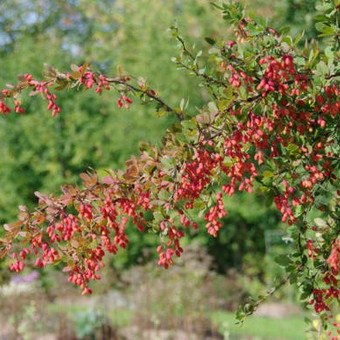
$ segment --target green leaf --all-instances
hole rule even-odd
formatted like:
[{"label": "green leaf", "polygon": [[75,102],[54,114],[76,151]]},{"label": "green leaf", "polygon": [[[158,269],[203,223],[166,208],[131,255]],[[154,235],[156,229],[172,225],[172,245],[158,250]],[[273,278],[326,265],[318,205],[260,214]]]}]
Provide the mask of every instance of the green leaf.
[{"label": "green leaf", "polygon": [[278,265],[285,267],[290,263],[290,259],[289,259],[288,255],[279,255],[275,257],[274,260]]},{"label": "green leaf", "polygon": [[209,37],[206,37],[204,38],[207,43],[211,45],[215,45],[216,43],[217,42],[213,39]]},{"label": "green leaf", "polygon": [[325,3],[318,5],[315,7],[317,11],[324,12],[326,12],[332,9],[333,8],[332,4],[328,3]]},{"label": "green leaf", "polygon": [[327,21],[328,19],[325,15],[321,14],[314,16],[314,21]]},{"label": "green leaf", "polygon": [[199,211],[204,211],[206,207],[206,203],[205,205],[204,201],[200,200],[196,200],[194,203],[194,208],[198,210]]},{"label": "green leaf", "polygon": [[282,40],[283,41],[287,43],[288,43],[291,47],[293,42],[291,37],[287,35],[289,32],[291,28],[290,26],[282,26],[281,28],[280,26],[279,32],[284,36]]},{"label": "green leaf", "polygon": [[315,218],[314,220],[315,224],[319,227],[327,227],[328,225],[326,221],[321,218]]},{"label": "green leaf", "polygon": [[294,273],[290,275],[289,280],[290,283],[293,284],[297,283],[298,275],[297,273]]},{"label": "green leaf", "polygon": [[162,166],[163,164],[163,168],[165,171],[172,170],[176,165],[176,159],[174,157],[170,157],[164,156],[161,160]]},{"label": "green leaf", "polygon": [[323,29],[322,34],[319,35],[319,37],[326,36],[335,35],[336,33],[335,27],[333,26],[325,26],[324,31]]},{"label": "green leaf", "polygon": [[158,197],[161,200],[168,201],[171,196],[171,195],[167,190],[163,189],[159,192]]},{"label": "green leaf", "polygon": [[315,28],[318,29],[316,30],[322,33],[323,34],[319,36],[323,36],[335,34],[335,27],[333,26],[329,26],[321,22],[319,22],[315,24]]},{"label": "green leaf", "polygon": [[262,175],[263,175],[263,178],[270,178],[274,177],[274,173],[271,171],[264,171]]},{"label": "green leaf", "polygon": [[300,296],[300,300],[304,300],[308,299],[310,295],[310,291],[306,291],[302,292]]},{"label": "green leaf", "polygon": [[294,213],[295,217],[299,217],[300,216],[304,213],[305,209],[303,205],[299,205],[294,208]]},{"label": "green leaf", "polygon": [[300,154],[300,150],[299,146],[295,145],[297,144],[290,143],[287,147],[287,149],[290,155],[295,156],[299,155]]},{"label": "green leaf", "polygon": [[333,64],[334,60],[334,50],[333,52],[332,47],[328,46],[329,47],[326,47],[324,52],[328,60],[328,64],[329,66]]},{"label": "green leaf", "polygon": [[269,186],[271,185],[273,181],[274,173],[270,171],[264,171],[262,175],[262,177],[261,181],[265,186]]},{"label": "green leaf", "polygon": [[154,112],[154,116],[159,117],[167,116],[169,113],[169,112],[164,110],[161,110],[157,111],[155,114]]},{"label": "green leaf", "polygon": [[61,84],[63,85],[59,85],[54,88],[56,91],[60,91],[64,89],[65,88],[67,84]]},{"label": "green leaf", "polygon": [[220,10],[224,10],[224,7],[216,3],[212,2],[211,5],[216,8]]},{"label": "green leaf", "polygon": [[153,212],[154,220],[158,222],[158,221],[162,221],[164,219],[165,215],[163,210],[161,209],[159,210],[157,210]]},{"label": "green leaf", "polygon": [[305,33],[304,29],[294,40],[294,44],[295,46],[300,42],[303,37]]},{"label": "green leaf", "polygon": [[181,121],[181,125],[182,125],[184,129],[189,130],[195,130],[197,127],[197,122],[195,118],[191,118],[193,119]]},{"label": "green leaf", "polygon": [[256,187],[256,192],[260,194],[262,193],[266,193],[267,194],[270,189],[266,186],[262,186],[264,185]]}]

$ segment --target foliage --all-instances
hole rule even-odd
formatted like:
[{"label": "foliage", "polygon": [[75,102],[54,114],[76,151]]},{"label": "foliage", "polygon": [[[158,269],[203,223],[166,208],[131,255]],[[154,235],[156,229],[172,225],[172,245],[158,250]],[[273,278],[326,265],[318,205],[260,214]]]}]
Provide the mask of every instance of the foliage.
[{"label": "foliage", "polygon": [[[339,148],[337,137],[339,121],[339,90],[337,83],[339,76],[339,3],[327,0],[318,9],[324,12],[317,17],[316,27],[323,36],[330,37],[328,45],[323,52],[315,44],[301,51],[296,47],[302,36],[295,39],[285,35],[280,35],[260,18],[248,17],[239,3],[213,5],[223,13],[223,18],[235,27],[235,40],[228,41],[206,38],[210,46],[208,63],[201,63],[203,52],[189,46],[176,25],[172,26],[172,34],[179,44],[179,55],[172,59],[178,68],[188,71],[210,95],[210,100],[196,112],[184,98],[177,107],[167,104],[146,81],[127,75],[120,71],[111,77],[95,71],[86,63],[80,66],[72,65],[70,72],[61,72],[51,66],[46,69],[45,78],[41,81],[29,74],[20,77],[17,85],[3,90],[1,94],[0,111],[6,115],[13,110],[19,113],[25,112],[19,97],[27,89],[47,100],[52,116],[59,116],[60,109],[55,91],[76,88],[92,89],[98,94],[112,90],[118,94],[117,108],[129,108],[136,96],[145,105],[154,105],[158,114],[170,114],[178,121],[169,128],[159,148],[146,143],[141,145],[140,155],[127,161],[124,171],[111,171],[102,179],[93,171],[81,175],[83,187],[65,185],[61,196],[38,194],[39,206],[32,212],[22,205],[18,222],[5,225],[7,233],[2,242],[2,254],[10,253],[13,259],[11,270],[21,271],[25,258],[31,255],[36,258],[35,265],[39,267],[62,262],[71,282],[81,287],[83,294],[90,293],[89,281],[100,279],[99,273],[105,252],[115,253],[129,244],[125,230],[129,221],[139,230],[159,235],[160,239],[158,265],[168,268],[182,253],[181,241],[186,232],[199,227],[193,216],[197,213],[205,219],[203,228],[215,238],[222,226],[221,220],[227,215],[228,196],[233,196],[235,192],[260,193],[275,204],[283,222],[288,224],[287,233],[294,243],[294,251],[275,260],[287,270],[287,281],[296,284],[301,291],[300,299],[310,304],[321,315],[324,325],[331,324],[329,313],[338,301],[339,255],[338,193],[336,189]],[[246,304],[238,315],[240,320],[254,311],[275,289]],[[13,240],[20,241],[19,250]]]},{"label": "foliage", "polygon": [[106,317],[102,313],[97,310],[91,309],[87,309],[89,310],[84,310],[80,312],[74,314],[74,325],[75,331],[77,338],[82,339],[96,339],[96,330],[103,328],[111,329],[109,322]]},{"label": "foliage", "polygon": [[[285,1],[272,1],[274,2],[260,1],[259,11],[263,11],[261,16],[269,18],[269,23],[271,24],[275,23],[279,27],[281,32],[288,32],[292,36],[297,36],[304,32],[304,36],[306,40],[317,39],[318,33],[315,27],[315,23],[314,19],[315,15],[315,7],[319,4],[319,0],[289,0]],[[273,10],[271,11],[266,10],[266,7]],[[302,46],[303,41],[300,41],[300,45]],[[261,12],[258,14],[261,15]]]}]

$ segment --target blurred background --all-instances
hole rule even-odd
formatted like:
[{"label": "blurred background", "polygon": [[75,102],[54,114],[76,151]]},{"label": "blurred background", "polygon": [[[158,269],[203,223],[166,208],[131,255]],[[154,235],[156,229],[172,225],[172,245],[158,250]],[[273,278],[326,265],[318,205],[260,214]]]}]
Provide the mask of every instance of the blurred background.
[{"label": "blurred background", "polygon": [[[218,237],[214,239],[203,230],[185,237],[185,255],[176,266],[167,271],[157,267],[155,248],[158,240],[156,236],[142,234],[133,229],[129,232],[130,246],[116,256],[107,258],[102,280],[93,285],[94,296],[81,297],[79,290],[72,287],[57,267],[38,270],[29,267],[21,276],[10,273],[5,259],[0,264],[0,339],[234,339],[303,339],[305,326],[303,319],[307,312],[295,304],[297,291],[289,287],[282,289],[241,328],[234,325],[234,313],[238,305],[249,296],[263,293],[284,277],[280,267],[274,263],[273,257],[291,250],[277,211],[260,196],[238,194],[228,202],[228,214]],[[119,66],[127,73],[144,77],[170,105],[178,106],[181,98],[190,99],[189,109],[193,112],[209,99],[208,94],[197,86],[197,81],[175,67],[170,58],[176,55],[176,44],[167,29],[176,20],[182,34],[188,41],[204,51],[210,49],[203,37],[232,37],[229,29],[207,0],[1,0],[0,5],[0,88],[16,81],[18,74],[29,73],[41,78],[44,62],[66,72],[73,63],[80,65],[86,61],[105,74],[115,75]],[[18,205],[23,204],[32,207],[36,204],[35,191],[57,192],[60,184],[78,184],[78,175],[91,167],[102,173],[107,169],[119,169],[132,154],[138,154],[138,145],[141,140],[157,144],[172,121],[171,117],[157,117],[152,108],[134,104],[130,110],[117,110],[113,92],[100,95],[64,91],[58,96],[63,113],[55,118],[50,117],[43,102],[36,97],[24,98],[27,115],[19,116],[14,114],[0,118],[1,165],[0,170],[0,224],[16,220]],[[312,20],[317,0],[252,0],[247,3],[248,10],[266,18],[270,26],[288,31],[294,36],[304,30],[306,39],[317,38]]]}]

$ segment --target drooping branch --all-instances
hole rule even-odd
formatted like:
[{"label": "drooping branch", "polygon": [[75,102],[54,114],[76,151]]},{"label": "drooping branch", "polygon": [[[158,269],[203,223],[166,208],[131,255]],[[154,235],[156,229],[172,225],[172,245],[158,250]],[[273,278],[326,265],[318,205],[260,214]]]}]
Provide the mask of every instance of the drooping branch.
[{"label": "drooping branch", "polygon": [[48,101],[48,110],[52,110],[52,115],[55,116],[60,112],[60,108],[56,103],[57,95],[51,92],[54,85],[54,90],[59,91],[65,88],[84,87],[88,89],[94,88],[96,93],[101,93],[102,91],[109,90],[113,87],[120,96],[117,102],[118,107],[124,107],[128,109],[133,100],[125,95],[128,93],[132,93],[148,99],[158,104],[157,110],[162,109],[169,113],[173,113],[181,120],[184,118],[182,114],[167,104],[149,85],[144,82],[139,82],[133,85],[131,76],[121,75],[114,77],[107,77],[104,75],[93,71],[87,63],[81,66],[71,65],[72,72],[61,72],[54,68],[48,65],[45,66],[44,79],[40,81],[33,78],[29,73],[18,77],[19,83],[13,86],[9,84],[9,88],[3,90],[0,94],[0,112],[7,114],[11,112],[10,107],[5,104],[4,100],[12,99],[14,103],[14,111],[18,113],[24,113],[24,109],[21,105],[19,98],[21,93],[28,89],[32,89],[31,95],[35,95],[39,93]]}]

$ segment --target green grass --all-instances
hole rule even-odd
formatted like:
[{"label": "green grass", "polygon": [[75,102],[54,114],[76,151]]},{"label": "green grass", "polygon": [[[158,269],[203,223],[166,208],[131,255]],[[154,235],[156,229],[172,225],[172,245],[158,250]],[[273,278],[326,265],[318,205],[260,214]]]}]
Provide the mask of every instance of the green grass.
[{"label": "green grass", "polygon": [[285,340],[301,340],[305,339],[305,331],[306,325],[303,317],[300,316],[277,319],[259,316],[252,316],[245,320],[244,324],[241,326],[235,324],[235,314],[230,312],[216,312],[211,317],[213,322],[218,328],[222,334],[229,335],[229,340],[238,339],[244,339],[249,336],[253,337],[257,340],[272,340],[276,339]]},{"label": "green grass", "polygon": [[112,324],[118,328],[123,327],[125,327],[129,325],[131,321],[133,313],[134,312],[128,309],[120,308],[119,309],[113,310],[109,315],[110,321],[111,319]]}]

